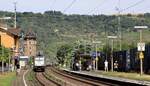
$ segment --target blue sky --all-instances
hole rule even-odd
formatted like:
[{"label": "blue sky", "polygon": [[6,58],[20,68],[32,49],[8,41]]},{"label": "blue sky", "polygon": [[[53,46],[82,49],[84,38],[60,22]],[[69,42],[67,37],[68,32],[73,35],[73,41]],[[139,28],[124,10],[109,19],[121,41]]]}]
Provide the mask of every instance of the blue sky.
[{"label": "blue sky", "polygon": [[[14,9],[14,7],[13,2],[17,2],[17,11],[20,12],[41,12],[43,13],[44,11],[51,10],[61,11],[63,12],[65,8],[66,8],[70,5],[73,0],[0,0],[0,10],[3,11],[13,11]],[[75,0],[75,2],[71,7],[67,9],[64,13],[69,14],[90,14],[88,15],[95,14],[106,14],[110,15],[112,14],[116,14],[117,12],[115,8],[118,7],[118,2],[119,0]],[[143,13],[150,12],[150,0],[144,0],[137,5],[129,9],[122,12],[122,14],[125,13]],[[120,7],[122,9],[126,8],[133,5],[142,0],[120,0]],[[97,9],[94,9],[95,8]]]}]

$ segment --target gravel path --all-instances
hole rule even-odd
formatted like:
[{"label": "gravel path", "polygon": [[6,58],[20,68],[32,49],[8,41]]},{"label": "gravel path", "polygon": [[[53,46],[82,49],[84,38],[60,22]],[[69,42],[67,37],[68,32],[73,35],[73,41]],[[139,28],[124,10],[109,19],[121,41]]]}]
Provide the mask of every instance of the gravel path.
[{"label": "gravel path", "polygon": [[26,70],[21,70],[19,75],[17,75],[15,80],[13,82],[12,86],[25,86],[23,80],[23,75]]}]

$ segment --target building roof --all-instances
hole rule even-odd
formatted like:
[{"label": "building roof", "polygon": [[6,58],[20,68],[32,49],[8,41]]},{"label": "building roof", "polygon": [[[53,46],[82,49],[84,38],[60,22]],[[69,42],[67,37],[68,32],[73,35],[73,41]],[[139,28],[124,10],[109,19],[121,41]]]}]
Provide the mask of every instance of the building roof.
[{"label": "building roof", "polygon": [[20,34],[21,29],[16,28],[18,29],[10,28],[8,29],[4,27],[0,27],[0,30],[7,33],[12,35],[20,37],[19,36],[19,32]]},{"label": "building roof", "polygon": [[14,35],[19,36],[21,31],[21,29],[17,28],[10,28],[12,29],[8,29],[8,32],[12,33]]},{"label": "building roof", "polygon": [[26,33],[25,38],[26,39],[36,39],[36,34],[32,31],[30,30]]}]

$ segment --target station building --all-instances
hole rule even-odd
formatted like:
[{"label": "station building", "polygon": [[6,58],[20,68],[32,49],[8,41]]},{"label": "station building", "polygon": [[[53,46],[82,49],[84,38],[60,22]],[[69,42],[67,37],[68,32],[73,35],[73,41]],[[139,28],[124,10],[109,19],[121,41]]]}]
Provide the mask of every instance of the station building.
[{"label": "station building", "polygon": [[0,27],[0,45],[5,46],[3,47],[8,48],[14,51],[15,52],[15,56],[19,56],[20,55],[19,52],[21,47],[23,47],[23,55],[26,56],[32,57],[36,55],[36,43],[37,45],[36,38],[36,34],[33,32],[31,30],[24,34],[25,35],[22,41],[23,41],[23,44],[21,44],[20,38],[21,29],[17,28],[10,28]]},{"label": "station building", "polygon": [[18,55],[19,54],[18,49],[19,51],[19,34],[21,30],[18,28],[14,29],[16,28],[10,28],[0,27],[0,45],[10,49],[14,51],[15,55]]},{"label": "station building", "polygon": [[[18,59],[21,56],[25,56],[32,57],[36,56],[36,34],[33,32],[31,30],[23,34],[25,36],[21,37],[21,33],[23,32],[21,29],[17,28],[6,28],[2,26],[0,26],[0,45],[5,47],[6,48],[10,49],[10,50],[12,53],[11,59],[15,59],[11,61],[13,61],[17,59],[16,58]],[[16,61],[12,63],[16,64],[15,63]]]}]

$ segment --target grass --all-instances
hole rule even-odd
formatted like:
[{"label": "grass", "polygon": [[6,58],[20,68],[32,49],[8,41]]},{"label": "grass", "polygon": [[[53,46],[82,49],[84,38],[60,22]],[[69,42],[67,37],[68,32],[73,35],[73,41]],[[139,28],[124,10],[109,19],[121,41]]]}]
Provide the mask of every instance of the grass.
[{"label": "grass", "polygon": [[141,75],[137,73],[132,73],[118,72],[109,72],[99,71],[101,72],[97,72],[97,73],[108,76],[119,77],[130,79],[139,80],[150,81],[150,75],[146,75],[146,74]]},{"label": "grass", "polygon": [[15,72],[7,72],[9,73],[1,74],[0,75],[0,86],[11,86],[11,85],[13,81],[16,77]]},{"label": "grass", "polygon": [[31,72],[27,73],[27,77],[26,75],[27,80],[32,81],[34,80],[35,76],[35,75],[33,71],[29,71]]},{"label": "grass", "polygon": [[29,70],[25,77],[27,84],[29,84],[29,86],[38,86],[39,84],[40,83],[36,80],[35,71],[34,73],[32,69],[30,70]]}]

